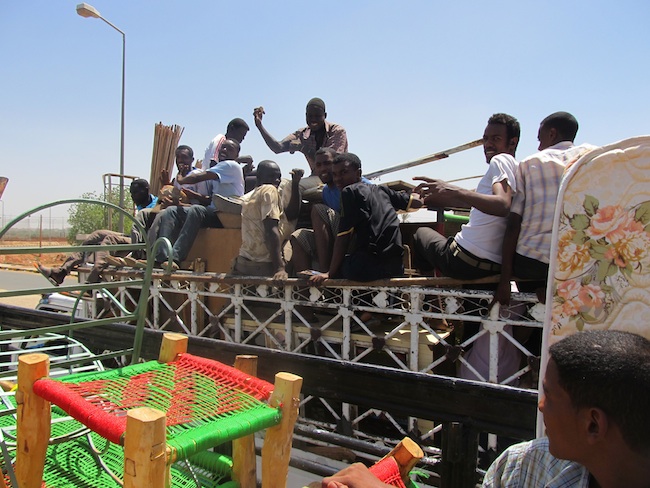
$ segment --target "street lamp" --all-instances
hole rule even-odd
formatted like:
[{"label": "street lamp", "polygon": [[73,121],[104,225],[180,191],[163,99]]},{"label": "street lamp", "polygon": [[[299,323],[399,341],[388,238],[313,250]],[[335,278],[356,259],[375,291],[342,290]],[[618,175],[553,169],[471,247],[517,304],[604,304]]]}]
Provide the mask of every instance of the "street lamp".
[{"label": "street lamp", "polygon": [[[120,176],[119,207],[124,209],[125,205],[124,180],[124,135],[125,129],[124,125],[125,101],[125,33],[107,20],[92,6],[85,3],[77,4],[76,10],[79,15],[86,18],[99,18],[121,34],[123,43],[122,56],[122,86],[121,109],[121,127],[120,150],[120,168],[119,172]],[[119,231],[124,232],[124,216],[120,212],[119,221]]]}]

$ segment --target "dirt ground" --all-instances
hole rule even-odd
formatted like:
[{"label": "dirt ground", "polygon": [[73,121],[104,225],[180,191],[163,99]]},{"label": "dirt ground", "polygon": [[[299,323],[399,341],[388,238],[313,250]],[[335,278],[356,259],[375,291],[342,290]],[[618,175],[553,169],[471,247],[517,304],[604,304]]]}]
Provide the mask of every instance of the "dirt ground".
[{"label": "dirt ground", "polygon": [[[22,266],[32,266],[34,262],[39,262],[46,266],[51,266],[62,263],[65,259],[65,253],[44,253],[41,254],[0,255],[0,264],[8,264]],[[67,239],[62,238],[60,239],[44,239],[41,245],[38,239],[26,241],[24,240],[0,240],[0,247],[36,247],[40,246],[44,247],[53,246],[68,246]]]}]

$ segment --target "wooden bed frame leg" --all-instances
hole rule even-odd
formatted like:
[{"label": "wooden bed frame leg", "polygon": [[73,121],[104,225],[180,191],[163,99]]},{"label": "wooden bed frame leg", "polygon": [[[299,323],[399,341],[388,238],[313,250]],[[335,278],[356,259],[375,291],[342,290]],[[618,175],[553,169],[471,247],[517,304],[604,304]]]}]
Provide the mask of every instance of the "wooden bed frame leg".
[{"label": "wooden bed frame leg", "polygon": [[126,431],[124,441],[124,488],[165,488],[169,486],[171,481],[166,455],[166,420],[165,413],[148,407],[142,407],[128,411]]},{"label": "wooden bed frame leg", "polygon": [[274,391],[269,402],[271,406],[280,407],[282,412],[282,422],[278,425],[267,429],[262,452],[262,488],[277,488],[286,486],[294,426],[298,416],[299,398],[302,382],[302,377],[289,373],[281,372],[275,375]]},{"label": "wooden bed frame leg", "polygon": [[33,391],[33,386],[36,381],[47,376],[49,372],[49,358],[45,353],[22,354],[18,360],[18,389],[16,394],[17,408],[17,436],[16,475],[20,488],[41,488],[46,454],[50,436],[51,414],[50,403],[37,395]]},{"label": "wooden bed frame leg", "polygon": [[[232,441],[233,451],[232,450],[233,468],[233,480],[237,482],[242,487],[254,487],[257,485],[256,472],[256,460],[254,435],[250,435],[236,439]],[[257,356],[251,355],[238,355],[235,360],[234,367],[248,375],[257,376]]]},{"label": "wooden bed frame leg", "polygon": [[174,361],[178,355],[182,354],[187,352],[188,338],[186,335],[175,333],[164,333],[158,360],[160,363],[168,363]]}]

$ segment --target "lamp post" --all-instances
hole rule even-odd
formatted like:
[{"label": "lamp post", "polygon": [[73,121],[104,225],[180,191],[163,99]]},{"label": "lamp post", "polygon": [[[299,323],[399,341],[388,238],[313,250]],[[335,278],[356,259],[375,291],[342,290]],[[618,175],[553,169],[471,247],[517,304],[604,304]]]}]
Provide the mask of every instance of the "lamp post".
[{"label": "lamp post", "polygon": [[[77,4],[76,10],[79,15],[86,18],[90,17],[95,18],[99,18],[122,35],[122,74],[121,107],[121,122],[120,145],[120,168],[119,172],[120,176],[119,207],[124,209],[125,205],[124,182],[124,143],[125,121],[124,117],[125,111],[125,33],[107,20],[92,6],[85,3]],[[124,232],[124,216],[120,212],[119,221],[119,231]]]}]

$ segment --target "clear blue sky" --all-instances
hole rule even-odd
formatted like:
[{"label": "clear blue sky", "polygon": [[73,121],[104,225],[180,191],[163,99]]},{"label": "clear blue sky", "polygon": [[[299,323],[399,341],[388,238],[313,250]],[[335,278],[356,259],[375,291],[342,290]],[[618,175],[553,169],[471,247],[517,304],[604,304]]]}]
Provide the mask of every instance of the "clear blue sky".
[{"label": "clear blue sky", "polygon": [[[276,159],[285,174],[293,167],[308,168],[303,155],[272,155],[251,120],[253,107],[265,106],[265,126],[278,140],[304,124],[304,107],[309,98],[319,96],[327,103],[328,119],[346,127],[351,151],[359,155],[366,171],[373,171],[480,138],[488,117],[495,112],[509,112],[521,121],[522,137],[517,154],[520,159],[534,152],[540,119],[557,110],[571,111],[581,123],[577,141],[603,144],[650,132],[649,54],[650,50],[650,1],[434,1],[332,0],[328,2],[91,0],[91,4],[107,19],[126,32],[126,173],[148,178],[155,122],[185,126],[181,143],[192,146],[200,159],[208,143],[233,117],[245,117],[251,127],[242,150],[258,160]],[[0,6],[0,113],[1,175],[11,178],[4,196],[5,214],[15,214],[35,205],[102,189],[101,174],[119,171],[121,36],[99,19],[84,19],[75,13],[76,0],[3,0]],[[420,174],[446,179],[479,174],[486,168],[481,149],[473,149],[444,161],[385,177],[384,182]]]}]

